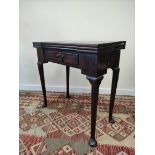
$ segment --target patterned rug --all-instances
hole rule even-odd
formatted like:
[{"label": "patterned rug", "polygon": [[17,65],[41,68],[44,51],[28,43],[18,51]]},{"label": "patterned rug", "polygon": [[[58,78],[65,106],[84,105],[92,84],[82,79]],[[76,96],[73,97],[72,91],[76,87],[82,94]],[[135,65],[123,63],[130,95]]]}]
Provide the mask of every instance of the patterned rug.
[{"label": "patterned rug", "polygon": [[48,107],[44,108],[40,108],[43,102],[42,92],[20,92],[19,98],[20,100],[20,113],[19,111],[20,118],[19,127],[20,133],[19,138],[20,140],[19,145],[19,154],[22,155],[134,155],[134,143],[135,139],[134,132],[134,97],[128,96],[116,96],[114,112],[114,118],[116,122],[113,124],[108,123],[109,95],[99,95],[98,111],[97,115],[96,138],[98,142],[98,146],[96,148],[92,148],[88,146],[88,141],[90,134],[90,94],[71,94],[71,99],[66,99],[64,93],[47,93],[48,103]]}]

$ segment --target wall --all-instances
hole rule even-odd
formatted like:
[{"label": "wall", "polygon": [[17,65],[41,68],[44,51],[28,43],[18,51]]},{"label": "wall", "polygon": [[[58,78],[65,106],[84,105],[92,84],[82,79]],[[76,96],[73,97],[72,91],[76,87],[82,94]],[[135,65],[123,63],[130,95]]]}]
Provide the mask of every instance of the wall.
[{"label": "wall", "polygon": [[[134,83],[135,69],[134,67],[135,63],[134,26],[135,22],[134,15],[134,0],[66,0],[62,1],[54,0],[20,0],[20,41],[19,54],[20,58],[19,62],[20,66],[19,65],[20,86],[20,90],[41,90],[40,85],[40,81],[37,68],[37,56],[36,49],[33,49],[32,42],[37,41],[116,41],[123,40],[127,41],[126,48],[125,50],[122,50],[120,62],[120,73],[117,93],[119,94],[134,95],[135,81]],[[63,66],[52,63],[49,63],[44,65],[45,74],[47,89],[48,90],[64,91],[65,87],[65,67]],[[90,86],[88,81],[85,76],[81,74],[80,70],[76,69],[71,69],[70,81],[71,91],[80,92],[86,92],[90,90]],[[111,78],[112,74],[111,70],[108,70],[108,74],[106,74],[102,82],[101,87],[101,93],[109,93],[111,85]]]}]

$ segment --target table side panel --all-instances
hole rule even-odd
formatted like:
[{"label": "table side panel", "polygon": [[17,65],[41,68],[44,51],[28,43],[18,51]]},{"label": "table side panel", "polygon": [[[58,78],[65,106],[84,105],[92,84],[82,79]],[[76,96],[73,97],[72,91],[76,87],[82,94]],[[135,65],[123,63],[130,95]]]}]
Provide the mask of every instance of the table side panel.
[{"label": "table side panel", "polygon": [[116,50],[112,51],[103,53],[99,53],[98,56],[98,72],[102,72],[102,70],[110,68],[114,68],[119,66],[120,54],[120,50]]},{"label": "table side panel", "polygon": [[79,68],[81,68],[81,73],[84,74],[91,76],[95,76],[96,78],[97,74],[97,54],[90,54],[80,53],[79,58]]}]

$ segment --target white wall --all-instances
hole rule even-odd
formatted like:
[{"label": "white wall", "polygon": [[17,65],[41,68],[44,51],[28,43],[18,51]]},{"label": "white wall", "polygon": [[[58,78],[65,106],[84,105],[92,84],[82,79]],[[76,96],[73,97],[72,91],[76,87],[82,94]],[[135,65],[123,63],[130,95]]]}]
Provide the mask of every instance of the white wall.
[{"label": "white wall", "polygon": [[[125,50],[122,50],[120,62],[120,73],[118,87],[118,91],[121,94],[133,94],[134,92],[135,84],[134,80],[135,72],[134,64],[135,66],[134,23],[135,25],[134,16],[134,0],[66,0],[62,1],[58,0],[20,0],[20,45],[19,49],[20,55],[20,91],[25,89],[30,90],[40,90],[40,81],[37,68],[37,56],[36,49],[32,47],[32,42],[37,41],[122,41],[127,41],[126,48]],[[60,90],[58,89],[65,86],[65,66],[59,65],[52,63],[44,64],[46,83],[48,90]],[[80,70],[76,69],[71,69],[70,84],[72,88],[84,87],[86,92],[90,86],[84,75],[81,75]],[[104,88],[110,89],[111,83],[111,70],[109,70],[101,84],[101,92],[105,93],[104,92]],[[77,90],[82,91],[81,88]],[[78,89],[72,89],[75,91]]]}]

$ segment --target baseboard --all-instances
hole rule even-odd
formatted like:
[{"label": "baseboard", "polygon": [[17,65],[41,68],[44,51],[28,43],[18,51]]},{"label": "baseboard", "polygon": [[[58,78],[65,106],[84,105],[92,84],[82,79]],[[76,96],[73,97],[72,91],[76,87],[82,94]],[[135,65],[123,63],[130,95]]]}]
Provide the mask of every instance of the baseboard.
[{"label": "baseboard", "polygon": [[[19,86],[19,90],[28,91],[41,91],[41,86],[39,85],[22,84],[21,84]],[[73,93],[90,93],[90,89],[91,91],[90,87],[70,87],[70,92]],[[135,90],[133,89],[119,89],[118,87],[116,94],[118,95],[122,95],[135,96]],[[66,87],[64,86],[46,86],[46,90],[48,91],[57,92],[64,92],[66,91]],[[102,94],[110,94],[111,89],[109,88],[100,88],[99,93]]]}]

